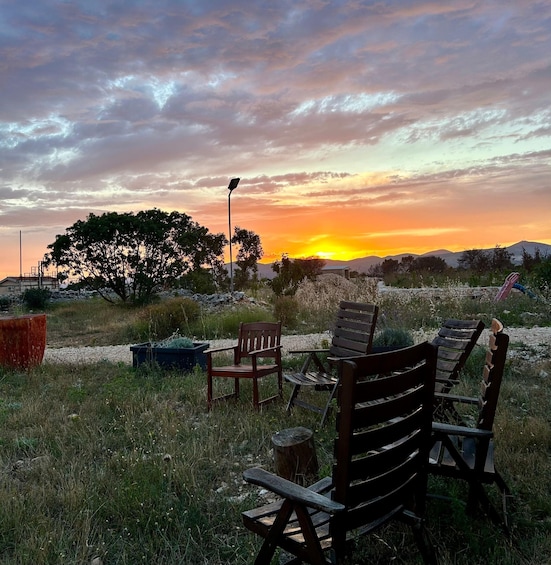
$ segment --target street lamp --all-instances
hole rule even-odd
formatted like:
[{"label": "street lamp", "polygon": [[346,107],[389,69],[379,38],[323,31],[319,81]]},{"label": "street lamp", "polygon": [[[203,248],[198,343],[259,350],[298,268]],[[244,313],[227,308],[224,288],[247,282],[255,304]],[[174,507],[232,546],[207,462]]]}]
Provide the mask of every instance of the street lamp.
[{"label": "street lamp", "polygon": [[231,194],[233,190],[237,188],[240,178],[232,178],[228,186],[229,193],[228,194],[228,213],[229,235],[230,259],[230,293],[234,294],[233,293],[233,272],[232,249],[232,238],[231,215]]}]

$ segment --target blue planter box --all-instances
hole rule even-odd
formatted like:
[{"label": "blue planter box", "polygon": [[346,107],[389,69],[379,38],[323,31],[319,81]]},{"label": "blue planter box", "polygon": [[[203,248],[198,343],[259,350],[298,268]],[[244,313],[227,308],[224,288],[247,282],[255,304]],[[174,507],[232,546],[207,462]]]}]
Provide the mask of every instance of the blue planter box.
[{"label": "blue planter box", "polygon": [[163,368],[167,368],[179,369],[185,372],[190,372],[197,364],[206,371],[206,356],[204,352],[209,347],[209,343],[201,342],[195,344],[193,348],[175,348],[157,347],[153,344],[149,343],[138,344],[130,347],[133,357],[133,368],[145,363],[156,364]]}]

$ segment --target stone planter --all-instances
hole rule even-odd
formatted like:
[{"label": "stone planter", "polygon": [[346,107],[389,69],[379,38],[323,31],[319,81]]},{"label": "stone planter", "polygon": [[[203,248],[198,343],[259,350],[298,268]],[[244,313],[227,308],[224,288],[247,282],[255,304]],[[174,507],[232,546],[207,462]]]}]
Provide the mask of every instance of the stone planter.
[{"label": "stone planter", "polygon": [[46,346],[46,314],[36,314],[13,317],[0,318],[0,365],[11,369],[28,369],[41,364]]},{"label": "stone planter", "polygon": [[190,372],[197,365],[206,371],[206,356],[204,352],[209,347],[209,343],[202,342],[198,342],[191,348],[181,348],[157,347],[151,343],[138,344],[130,347],[133,357],[133,366],[137,367],[145,363],[156,364],[163,368],[167,368],[179,369],[185,372]]}]

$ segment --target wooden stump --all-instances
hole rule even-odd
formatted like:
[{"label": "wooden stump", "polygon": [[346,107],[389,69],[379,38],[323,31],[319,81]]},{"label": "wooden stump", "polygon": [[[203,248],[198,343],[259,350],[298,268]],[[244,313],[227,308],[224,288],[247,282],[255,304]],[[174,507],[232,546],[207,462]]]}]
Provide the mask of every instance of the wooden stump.
[{"label": "wooden stump", "polygon": [[314,481],[317,477],[319,468],[315,448],[312,430],[302,427],[296,427],[283,430],[278,432],[272,436],[272,442],[274,450],[274,462],[276,474],[282,477],[302,485],[307,485]]}]

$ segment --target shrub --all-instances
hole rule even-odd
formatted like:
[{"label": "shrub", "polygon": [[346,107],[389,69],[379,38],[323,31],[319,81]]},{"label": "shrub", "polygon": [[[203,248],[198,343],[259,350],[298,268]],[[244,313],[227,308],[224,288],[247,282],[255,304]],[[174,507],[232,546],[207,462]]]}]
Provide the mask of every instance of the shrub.
[{"label": "shrub", "polygon": [[374,335],[373,346],[380,347],[406,347],[414,345],[414,339],[410,332],[406,330],[398,328],[386,328]]},{"label": "shrub", "polygon": [[234,310],[212,313],[200,322],[203,324],[202,330],[205,337],[209,337],[213,339],[232,337],[237,337],[240,323],[245,323],[263,321],[273,321],[273,314],[260,307],[250,307],[240,307]]},{"label": "shrub", "polygon": [[137,339],[151,341],[155,341],[164,339],[176,333],[181,332],[192,335],[190,325],[197,321],[200,315],[200,307],[198,303],[191,299],[187,298],[173,298],[145,307],[138,317],[134,325],[134,334]]},{"label": "shrub", "polygon": [[156,343],[156,347],[167,348],[194,348],[194,343],[192,339],[188,337],[184,337],[177,334],[175,334],[160,342]]},{"label": "shrub", "polygon": [[357,302],[376,303],[377,299],[377,284],[375,279],[366,278],[353,281],[348,280],[338,275],[328,274],[318,277],[317,281],[304,280],[299,286],[295,295],[299,308],[299,314],[305,322],[314,325],[315,331],[325,331],[332,326],[340,301],[344,300]]},{"label": "shrub", "polygon": [[47,305],[51,297],[51,293],[49,289],[43,288],[29,288],[24,291],[22,296],[23,302],[27,308],[32,309],[44,309]]},{"label": "shrub", "polygon": [[291,328],[296,327],[298,314],[298,303],[296,299],[291,296],[276,296],[274,304],[274,315],[276,319],[282,322],[282,325]]}]

